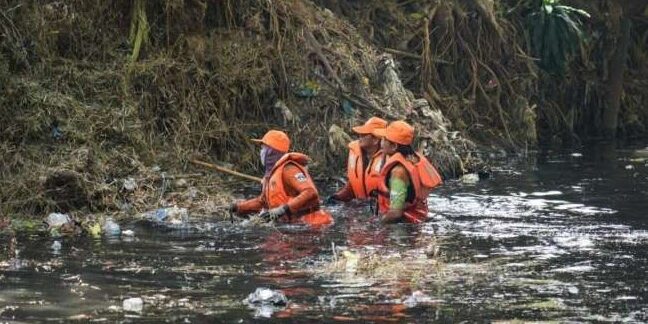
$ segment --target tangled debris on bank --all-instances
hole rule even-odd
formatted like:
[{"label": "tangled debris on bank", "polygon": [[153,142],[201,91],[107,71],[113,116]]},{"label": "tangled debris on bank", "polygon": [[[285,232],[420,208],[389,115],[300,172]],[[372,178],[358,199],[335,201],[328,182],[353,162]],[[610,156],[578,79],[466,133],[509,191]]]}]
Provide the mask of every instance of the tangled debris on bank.
[{"label": "tangled debris on bank", "polygon": [[[421,146],[448,175],[469,171],[475,146],[452,129],[449,121],[423,98],[418,98],[401,83],[394,58],[366,43],[349,23],[307,1],[246,2],[235,6],[230,0],[215,4],[175,1],[137,5],[138,1],[103,1],[96,5],[80,1],[42,5],[3,0],[2,11],[2,102],[0,155],[2,159],[2,212],[40,215],[52,211],[120,211],[137,212],[168,202],[165,174],[205,187],[227,178],[217,175],[200,179],[181,176],[194,173],[186,162],[196,156],[227,163],[237,161],[236,168],[247,171],[257,168],[256,153],[248,139],[261,134],[269,127],[286,128],[295,142],[294,149],[310,153],[316,174],[342,165],[346,153],[339,139],[348,139],[348,129],[374,114],[391,119],[407,118],[417,124]],[[126,190],[125,182],[135,182]]]},{"label": "tangled debris on bank", "polygon": [[[563,128],[564,112],[538,109],[539,72],[528,52],[521,20],[530,4],[518,6],[488,1],[374,1],[363,3],[339,0],[220,1],[216,2],[171,0],[154,2],[140,0],[48,2],[44,5],[16,0],[0,0],[0,201],[0,214],[42,215],[53,211],[91,213],[137,213],[167,204],[191,204],[193,195],[221,203],[229,199],[226,189],[229,178],[219,174],[202,175],[187,162],[194,158],[220,162],[251,173],[259,168],[254,147],[249,141],[272,127],[285,128],[294,141],[294,149],[311,155],[313,174],[330,175],[344,163],[350,127],[375,114],[390,119],[406,119],[418,127],[418,146],[436,163],[447,178],[484,168],[475,142],[501,148],[526,148],[537,142],[536,124],[550,131]],[[177,180],[188,184],[175,192],[171,183]],[[642,101],[639,93],[623,100]],[[557,122],[542,124],[538,115]],[[643,63],[641,48],[633,58]],[[563,102],[546,100],[551,108]]]}]

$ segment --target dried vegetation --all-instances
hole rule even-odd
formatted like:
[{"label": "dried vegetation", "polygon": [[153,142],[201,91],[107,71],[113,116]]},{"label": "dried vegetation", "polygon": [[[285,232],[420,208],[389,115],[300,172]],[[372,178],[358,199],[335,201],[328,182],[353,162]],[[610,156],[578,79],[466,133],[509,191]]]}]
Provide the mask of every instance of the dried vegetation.
[{"label": "dried vegetation", "polygon": [[[419,146],[449,177],[478,170],[482,166],[473,141],[516,149],[536,144],[536,124],[551,132],[573,125],[578,112],[565,112],[567,92],[582,84],[582,77],[570,79],[566,88],[552,87],[564,96],[545,98],[549,93],[539,91],[539,74],[529,53],[522,21],[531,5],[488,1],[353,1],[337,0],[221,1],[185,0],[49,1],[42,3],[14,0],[0,0],[0,213],[40,215],[52,211],[140,211],[169,201],[166,177],[194,174],[187,162],[194,156],[231,165],[242,171],[254,172],[259,167],[254,146],[248,140],[272,127],[285,128],[294,140],[294,150],[304,151],[313,157],[312,172],[320,175],[343,164],[350,127],[373,115],[411,121],[419,130]],[[623,126],[641,127],[644,113],[632,109],[643,101],[645,82],[639,81],[628,86],[629,95],[623,97]],[[189,178],[189,186],[225,201],[221,175]],[[639,80],[645,65],[644,35],[633,33],[632,76]],[[586,82],[572,100],[601,101],[602,84]],[[125,190],[123,183],[130,178],[135,179],[137,190]],[[591,65],[583,56],[582,66]]]}]

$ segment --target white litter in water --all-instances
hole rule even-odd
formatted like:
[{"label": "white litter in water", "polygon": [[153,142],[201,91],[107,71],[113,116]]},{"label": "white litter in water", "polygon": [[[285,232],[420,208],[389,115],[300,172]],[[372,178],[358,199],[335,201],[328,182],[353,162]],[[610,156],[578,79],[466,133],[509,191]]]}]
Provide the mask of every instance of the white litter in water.
[{"label": "white litter in water", "polygon": [[551,272],[568,273],[583,272],[587,272],[595,270],[595,268],[591,266],[585,265],[581,265],[583,266],[575,266],[567,267],[551,270]]},{"label": "white litter in water", "polygon": [[582,250],[590,250],[595,244],[590,238],[581,236],[558,236],[553,239],[556,244],[562,247],[569,248],[574,248]]},{"label": "white litter in water", "polygon": [[581,157],[584,155],[580,153],[572,153],[571,156],[574,157]]},{"label": "white litter in water", "polygon": [[460,181],[465,184],[474,184],[479,182],[479,178],[478,174],[474,173],[468,173],[470,174],[465,174],[460,177]]},{"label": "white litter in water", "polygon": [[567,210],[586,206],[583,204],[574,203],[570,204],[564,204],[555,206],[554,209],[559,210]]},{"label": "white litter in water", "polygon": [[564,194],[560,191],[554,190],[550,191],[542,192],[534,192],[529,195],[536,196],[540,196],[538,197],[547,196],[553,196],[560,195]]},{"label": "white litter in water", "polygon": [[123,310],[127,312],[141,312],[143,309],[143,301],[140,297],[137,297],[133,298],[129,298],[124,300],[123,303]]},{"label": "white litter in water", "polygon": [[274,307],[273,307],[269,305],[261,305],[260,307],[256,308],[254,317],[255,316],[257,318],[261,317],[262,318],[271,318],[273,314],[275,311]]},{"label": "white litter in water", "polygon": [[625,168],[627,170],[633,170],[634,168],[634,166],[629,164],[630,165],[626,165]]},{"label": "white litter in water", "polygon": [[615,299],[616,300],[637,300],[637,297],[635,296],[620,296]]},{"label": "white litter in water", "polygon": [[51,247],[54,253],[58,253],[60,250],[62,246],[60,242],[61,241],[54,241]]},{"label": "white litter in water", "polygon": [[58,227],[70,222],[70,218],[67,214],[57,213],[52,213],[48,215],[46,222],[50,227]]},{"label": "white litter in water", "polygon": [[130,230],[124,230],[123,232],[122,230],[122,235],[124,236],[131,237],[135,235],[134,231]]}]

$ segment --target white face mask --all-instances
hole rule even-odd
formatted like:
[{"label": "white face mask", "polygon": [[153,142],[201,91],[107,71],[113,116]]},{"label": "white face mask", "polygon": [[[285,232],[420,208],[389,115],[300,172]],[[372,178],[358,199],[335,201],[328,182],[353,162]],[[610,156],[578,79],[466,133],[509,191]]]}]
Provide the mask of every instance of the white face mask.
[{"label": "white face mask", "polygon": [[265,158],[267,154],[268,149],[267,148],[265,145],[263,145],[260,152],[260,159],[263,166],[265,166]]}]

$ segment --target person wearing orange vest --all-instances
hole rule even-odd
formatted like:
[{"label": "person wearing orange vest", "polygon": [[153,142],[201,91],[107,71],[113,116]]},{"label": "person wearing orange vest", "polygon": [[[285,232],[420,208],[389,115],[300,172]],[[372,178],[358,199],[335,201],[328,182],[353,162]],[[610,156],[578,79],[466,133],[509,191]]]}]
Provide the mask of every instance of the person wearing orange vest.
[{"label": "person wearing orange vest", "polygon": [[334,221],[329,214],[319,209],[319,194],[306,168],[309,159],[306,155],[299,153],[289,153],[290,141],[287,135],[283,131],[270,130],[260,140],[254,139],[253,141],[261,144],[260,156],[265,172],[262,183],[262,192],[260,196],[252,199],[232,204],[229,210],[240,215],[248,215],[259,211],[261,217],[288,223],[304,223],[315,226],[330,224]]},{"label": "person wearing orange vest", "polygon": [[388,156],[387,161],[381,171],[382,179],[380,185],[378,203],[381,221],[385,223],[403,221],[414,223],[423,222],[427,217],[428,208],[427,203],[427,196],[432,189],[442,183],[441,177],[433,165],[422,155],[414,151],[411,145],[414,139],[414,127],[403,121],[396,121],[391,123],[384,129],[375,130],[373,134],[382,138],[381,145],[381,150]]},{"label": "person wearing orange vest", "polygon": [[337,201],[347,202],[353,199],[368,199],[373,191],[378,189],[380,181],[380,171],[385,161],[385,155],[380,152],[380,138],[372,134],[374,130],[385,128],[388,125],[386,121],[377,117],[373,117],[366,121],[364,125],[353,127],[353,131],[361,137],[357,140],[353,141],[348,145],[349,151],[347,162],[347,184],[337,192],[326,199],[326,204],[331,204]]}]

